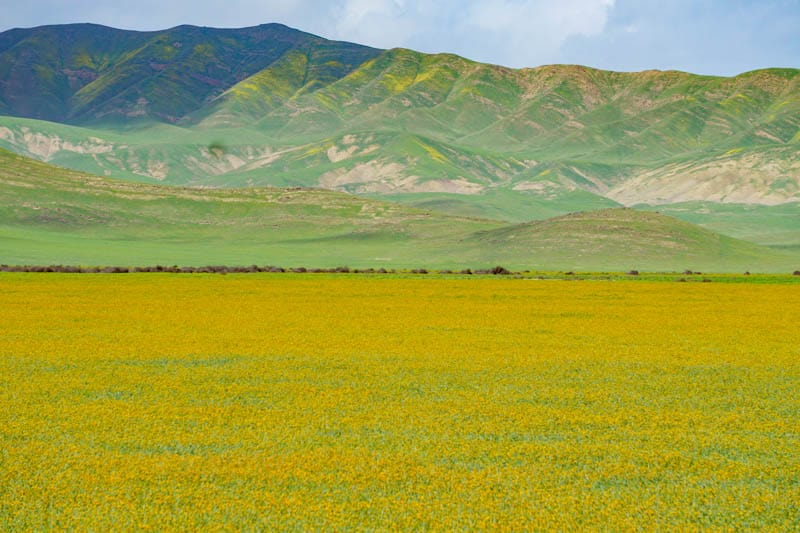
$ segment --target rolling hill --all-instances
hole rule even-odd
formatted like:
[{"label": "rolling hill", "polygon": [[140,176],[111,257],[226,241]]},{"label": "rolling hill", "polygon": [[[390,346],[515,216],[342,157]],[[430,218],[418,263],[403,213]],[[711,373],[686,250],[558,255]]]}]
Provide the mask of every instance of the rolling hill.
[{"label": "rolling hill", "polygon": [[521,224],[479,232],[472,237],[482,247],[498,250],[499,257],[526,254],[533,258],[540,257],[547,258],[547,263],[567,266],[575,270],[622,270],[626,268],[639,268],[649,270],[664,269],[666,265],[675,270],[680,270],[682,265],[713,271],[724,265],[726,270],[746,270],[771,256],[763,247],[721,235],[695,225],[656,212],[642,212],[630,209],[607,209],[571,214],[535,222]]},{"label": "rolling hill", "polygon": [[412,265],[433,254],[445,263],[453,252],[449,246],[473,232],[503,226],[498,222],[447,217],[397,205],[330,191],[265,188],[235,189],[204,189],[141,184],[93,176],[53,167],[0,149],[0,263],[135,264],[279,264],[337,266],[343,263],[377,265]]},{"label": "rolling hill", "polygon": [[771,249],[729,238],[667,216],[628,209],[610,209],[553,218],[536,223],[512,224],[485,219],[456,217],[322,189],[251,188],[243,189],[208,189],[142,184],[90,175],[52,166],[0,149],[0,264],[148,265],[269,264],[286,266],[331,267],[347,264],[352,267],[441,268],[489,267],[499,264],[518,269],[623,269],[678,270],[689,268],[723,271],[790,271],[800,263],[800,255]]}]

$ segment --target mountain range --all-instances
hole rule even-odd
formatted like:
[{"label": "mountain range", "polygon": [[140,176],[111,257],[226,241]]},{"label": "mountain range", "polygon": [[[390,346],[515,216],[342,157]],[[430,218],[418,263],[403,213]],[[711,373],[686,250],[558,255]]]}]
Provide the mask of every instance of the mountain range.
[{"label": "mountain range", "polygon": [[137,32],[84,24],[10,30],[0,34],[0,145],[20,154],[81,172],[153,184],[214,188],[271,187],[320,188],[350,193],[456,217],[522,223],[574,213],[625,206],[662,211],[713,230],[767,245],[791,248],[800,246],[800,156],[800,70],[766,69],[724,78],[672,71],[612,72],[568,64],[516,69],[478,63],[451,54],[426,54],[404,49],[380,50],[355,44],[331,41],[277,24],[240,29],[219,29],[182,26],[163,31]]}]

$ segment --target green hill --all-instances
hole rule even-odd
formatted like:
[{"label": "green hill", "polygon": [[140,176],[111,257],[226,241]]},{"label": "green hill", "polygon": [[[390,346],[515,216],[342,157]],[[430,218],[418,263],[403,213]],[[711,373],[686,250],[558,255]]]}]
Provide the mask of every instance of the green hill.
[{"label": "green hill", "polygon": [[617,271],[633,269],[681,271],[687,269],[741,271],[773,268],[785,263],[786,258],[781,254],[751,243],[721,235],[687,222],[657,213],[636,211],[631,209],[608,209],[567,215],[544,220],[480,232],[470,238],[482,248],[498,251],[498,260],[527,255],[532,263],[555,264],[575,270],[612,270]]},{"label": "green hill", "polygon": [[0,263],[130,264],[267,264],[337,266],[342,264],[380,266],[417,266],[431,257],[438,263],[457,262],[457,254],[450,245],[475,231],[503,226],[497,222],[448,217],[401,206],[323,190],[261,188],[241,189],[198,189],[140,184],[93,176],[61,169],[0,150]]},{"label": "green hill", "polygon": [[321,189],[206,189],[143,184],[93,176],[47,165],[0,149],[0,264],[168,265],[249,264],[319,267],[414,267],[443,268],[488,267],[500,264],[519,269],[626,269],[677,270],[699,268],[721,271],[787,271],[800,261],[800,256],[772,250],[722,236],[666,216],[625,209],[615,209],[551,219],[543,222],[515,225],[490,220],[450,216]]}]

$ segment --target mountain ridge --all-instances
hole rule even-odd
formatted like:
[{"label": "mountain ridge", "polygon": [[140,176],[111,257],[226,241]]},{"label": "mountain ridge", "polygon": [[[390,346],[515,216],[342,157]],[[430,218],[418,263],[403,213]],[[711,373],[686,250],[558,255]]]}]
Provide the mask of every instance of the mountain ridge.
[{"label": "mountain ridge", "polygon": [[[112,28],[96,24],[54,25],[14,30],[0,34],[0,77],[5,85],[29,90],[48,104],[35,112],[22,95],[1,91],[5,107],[24,117],[78,123],[92,121],[114,113],[131,116],[150,115],[163,121],[174,122],[199,106],[220,86],[226,87],[264,69],[288,51],[317,46],[339,48],[340,57],[346,59],[352,55],[354,59],[341,65],[344,71],[379,51],[365,46],[328,40],[279,24],[272,23],[237,29],[219,29],[188,25],[181,25],[166,30],[142,32]],[[130,91],[119,109],[109,109],[105,102],[119,97]],[[151,82],[156,78],[163,84],[172,84],[168,93],[159,95],[160,88]],[[167,104],[162,100],[180,98]],[[13,96],[12,105],[8,104],[9,95]]]},{"label": "mountain ridge", "polygon": [[[453,54],[425,54],[402,48],[384,50],[331,41],[277,24],[234,30],[181,26],[161,32],[139,33],[92,27],[92,31],[122,31],[125,36],[110,49],[82,56],[80,48],[93,49],[85,27],[57,26],[1,34],[0,54],[0,120],[0,146],[77,170],[135,180],[176,184],[231,187],[272,185],[328,188],[363,195],[392,196],[414,204],[424,200],[470,211],[478,198],[490,203],[491,212],[519,221],[566,213],[588,206],[707,202],[776,205],[800,200],[800,70],[780,68],[751,71],[733,77],[705,76],[678,71],[614,72],[576,65],[550,65],[521,69],[478,63]],[[11,116],[19,109],[56,109],[61,120],[44,122]],[[59,32],[74,36],[61,55],[52,52]],[[84,66],[67,76],[52,65]],[[90,70],[95,79],[80,79]],[[141,74],[139,83],[124,85]],[[455,193],[464,201],[450,202]]]}]

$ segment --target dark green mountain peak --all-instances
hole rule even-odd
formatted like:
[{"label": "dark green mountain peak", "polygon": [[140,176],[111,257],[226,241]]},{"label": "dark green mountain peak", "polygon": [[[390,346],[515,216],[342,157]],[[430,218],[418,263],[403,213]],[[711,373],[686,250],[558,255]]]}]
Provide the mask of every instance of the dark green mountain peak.
[{"label": "dark green mountain peak", "polygon": [[133,119],[147,118],[167,122],[176,122],[242,80],[266,68],[291,52],[308,53],[326,51],[337,57],[337,65],[331,65],[327,77],[342,76],[380,52],[364,46],[330,41],[278,24],[270,24],[238,29],[219,29],[184,25],[162,31],[146,32],[120,30],[92,24],[76,24],[11,30],[0,34],[0,108],[5,114],[68,123],[107,122],[124,122]]}]

